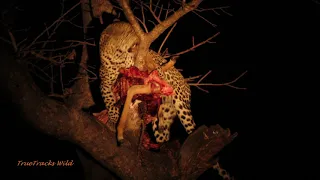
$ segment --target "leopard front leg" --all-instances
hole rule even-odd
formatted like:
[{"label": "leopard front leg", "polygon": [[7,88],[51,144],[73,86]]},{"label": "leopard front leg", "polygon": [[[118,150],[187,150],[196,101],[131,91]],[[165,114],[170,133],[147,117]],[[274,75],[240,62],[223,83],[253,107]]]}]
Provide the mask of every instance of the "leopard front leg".
[{"label": "leopard front leg", "polygon": [[107,86],[103,83],[102,82],[100,89],[101,87],[101,91],[102,95],[106,108],[108,111],[108,120],[106,124],[106,125],[112,132],[116,132],[116,125],[118,121],[120,114],[120,110],[119,108],[114,106],[115,102],[115,99],[111,89],[112,88]]},{"label": "leopard front leg", "polygon": [[108,110],[109,114],[108,112],[109,119],[106,125],[112,132],[116,132],[116,125],[120,116],[120,109],[114,106],[110,106],[110,108]]}]

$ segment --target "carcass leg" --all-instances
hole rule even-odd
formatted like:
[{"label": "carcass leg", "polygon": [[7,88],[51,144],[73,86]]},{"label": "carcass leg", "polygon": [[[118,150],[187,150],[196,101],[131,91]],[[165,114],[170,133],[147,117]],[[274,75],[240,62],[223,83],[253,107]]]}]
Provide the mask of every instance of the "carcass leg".
[{"label": "carcass leg", "polygon": [[123,143],[124,139],[123,135],[126,122],[128,118],[128,113],[130,106],[130,104],[132,101],[133,96],[137,94],[149,94],[152,92],[150,83],[146,85],[135,85],[129,88],[124,106],[120,119],[119,123],[117,127],[117,140],[119,145]]}]

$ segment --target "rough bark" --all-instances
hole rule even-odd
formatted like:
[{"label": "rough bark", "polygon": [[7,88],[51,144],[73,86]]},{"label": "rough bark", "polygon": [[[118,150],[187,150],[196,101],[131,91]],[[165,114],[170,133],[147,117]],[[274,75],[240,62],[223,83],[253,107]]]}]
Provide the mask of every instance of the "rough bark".
[{"label": "rough bark", "polygon": [[[195,179],[212,166],[215,160],[215,155],[226,145],[232,141],[236,134],[231,135],[219,126],[213,126],[209,127],[203,126],[199,127],[194,133],[189,136],[181,147],[175,142],[168,142],[160,152],[153,152],[138,148],[139,138],[126,131],[125,138],[128,141],[120,147],[117,146],[115,134],[109,131],[102,125],[97,122],[95,118],[84,112],[80,109],[90,106],[93,102],[87,78],[83,78],[77,81],[72,88],[72,95],[63,103],[49,98],[36,86],[28,72],[25,64],[14,59],[14,55],[4,50],[1,56],[0,67],[0,79],[2,95],[11,97],[13,103],[19,107],[18,111],[23,113],[25,120],[29,122],[36,128],[47,134],[72,142],[76,144],[88,153],[102,165],[123,179]],[[87,55],[86,50],[86,46],[83,46],[83,53],[81,63],[86,64]],[[153,30],[153,34],[163,33],[164,29]],[[86,72],[80,68],[79,72],[82,76]],[[171,25],[164,22],[168,28]],[[156,36],[149,34],[154,38]]]},{"label": "rough bark", "polygon": [[[35,85],[24,64],[15,60],[13,55],[8,53],[8,51],[4,51],[0,63],[0,82],[3,86],[1,92],[5,92],[4,96],[10,96],[19,109],[24,115],[26,121],[30,122],[36,128],[47,134],[54,136],[58,138],[67,140],[76,144],[87,152],[100,163],[123,179],[195,179],[199,176],[206,170],[211,167],[214,162],[214,156],[227,144],[236,136],[230,134],[219,126],[208,127],[204,126],[199,127],[193,134],[189,136],[180,149],[175,142],[168,143],[160,152],[153,152],[147,151],[138,147],[139,138],[129,133],[125,133],[125,139],[129,142],[119,147],[117,146],[115,135],[109,131],[92,117],[81,110],[83,107],[87,107],[93,104],[92,96],[90,92],[87,78],[82,78],[76,82],[72,88],[72,94],[65,103],[59,102],[49,98]],[[83,45],[83,53],[81,62],[84,66],[87,60],[86,47]],[[80,68],[79,73],[83,77],[85,71]]]},{"label": "rough bark", "polygon": [[193,0],[186,4],[167,18],[155,26],[149,33],[145,33],[142,29],[133,12],[130,7],[129,2],[130,1],[124,0],[118,0],[119,3],[123,9],[123,11],[127,19],[132,26],[134,30],[140,41],[138,50],[135,61],[135,65],[138,69],[142,70],[146,70],[145,58],[149,49],[150,45],[167,29],[171,26],[182,17],[191,11],[197,8],[198,6],[202,1],[203,0]]},{"label": "rough bark", "polygon": [[[204,126],[199,127],[193,134],[189,136],[179,151],[173,148],[168,145],[168,148],[160,152],[152,152],[141,149],[141,156],[138,156],[137,148],[138,138],[127,133],[125,137],[130,143],[125,144],[118,148],[116,143],[115,134],[111,133],[91,116],[83,112],[79,109],[72,102],[62,103],[48,98],[36,87],[23,64],[21,64],[14,60],[7,54],[1,61],[0,67],[1,77],[0,84],[8,84],[4,88],[6,95],[11,95],[13,103],[18,105],[26,120],[33,124],[36,128],[47,134],[54,136],[58,138],[68,140],[80,146],[105,167],[116,173],[121,179],[169,179],[173,178],[182,179],[195,179],[213,164],[215,154],[219,152],[222,148],[232,140],[234,136],[229,136],[228,132],[223,130],[218,126],[213,126],[208,128]],[[78,93],[89,93],[82,91],[78,91],[76,96],[81,97]]]}]

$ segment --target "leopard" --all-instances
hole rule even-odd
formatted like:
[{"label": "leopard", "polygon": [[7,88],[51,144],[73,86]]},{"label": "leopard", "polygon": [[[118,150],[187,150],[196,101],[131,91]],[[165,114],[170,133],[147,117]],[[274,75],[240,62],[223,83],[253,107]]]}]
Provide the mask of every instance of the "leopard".
[{"label": "leopard", "polygon": [[[118,122],[120,115],[120,109],[115,106],[116,101],[112,90],[112,86],[116,81],[119,74],[119,70],[123,68],[128,68],[134,65],[134,60],[136,56],[136,49],[139,44],[139,40],[130,24],[122,21],[118,21],[111,24],[104,29],[100,37],[99,48],[100,46],[100,64],[99,75],[101,80],[100,87],[101,94],[107,110],[108,112],[108,118],[107,127],[114,132],[116,131],[116,123]],[[168,96],[162,96],[157,116],[152,122],[152,129],[157,143],[161,143],[169,141],[170,137],[170,128],[177,116],[188,134],[190,134],[195,130],[196,126],[191,113],[191,90],[180,71],[173,66],[165,71],[160,67],[168,61],[153,50],[149,50],[148,56],[152,57],[152,61],[159,66],[155,68],[159,73],[159,76],[170,84],[173,88],[175,94]],[[213,169],[217,170],[220,176],[227,180],[232,179],[227,171],[221,168],[218,162],[213,165]],[[139,104],[139,102],[135,102],[132,106]],[[136,127],[134,124],[130,126]]]},{"label": "leopard", "polygon": [[120,68],[128,68],[134,65],[135,52],[133,50],[137,45],[139,41],[138,37],[131,35],[135,33],[132,28],[128,28],[126,23],[120,21],[113,23],[103,30],[100,36],[99,48],[100,60],[99,76],[101,81],[100,86],[101,95],[103,99],[105,106],[108,112],[108,121],[106,125],[112,132],[116,132],[116,124],[119,118],[120,114],[120,109],[115,105],[116,101],[112,90],[112,86],[118,78]]},{"label": "leopard", "polygon": [[[191,111],[191,91],[190,87],[183,76],[177,68],[172,67],[167,70],[163,71],[160,66],[155,69],[159,72],[159,76],[171,85],[174,91],[174,94],[169,96],[161,96],[161,103],[157,114],[157,118],[152,122],[152,127],[157,143],[163,143],[169,141],[170,137],[170,129],[177,115],[187,134],[191,134],[195,130],[196,126]],[[154,51],[150,51],[150,53],[154,59],[155,63],[162,66],[163,64],[167,62],[163,57]]]},{"label": "leopard", "polygon": [[[99,71],[99,75],[101,80],[100,87],[101,94],[107,110],[108,112],[108,121],[106,125],[111,131],[116,132],[116,125],[120,116],[120,109],[115,106],[116,101],[112,90],[112,86],[116,81],[119,74],[119,70],[123,68],[127,68],[134,66],[134,62],[137,52],[137,48],[139,45],[139,39],[130,23],[122,21],[116,21],[106,27],[101,34],[99,43],[100,49],[100,59],[101,63]],[[170,85],[171,85],[174,91],[173,95],[166,96],[162,96],[157,116],[152,122],[152,130],[157,143],[163,143],[170,140],[170,128],[177,116],[188,134],[191,134],[196,128],[196,124],[193,119],[191,111],[191,91],[190,87],[179,70],[174,67],[174,66],[166,70],[162,70],[161,66],[168,62],[167,60],[153,50],[149,50],[147,56],[152,57],[152,61],[158,66],[154,69],[159,72],[159,76]]]}]

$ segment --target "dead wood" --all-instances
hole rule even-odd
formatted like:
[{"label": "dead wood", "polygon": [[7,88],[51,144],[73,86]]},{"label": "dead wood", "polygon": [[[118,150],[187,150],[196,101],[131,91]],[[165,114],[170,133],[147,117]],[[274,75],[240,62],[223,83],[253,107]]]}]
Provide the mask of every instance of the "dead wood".
[{"label": "dead wood", "polygon": [[[81,147],[105,167],[116,173],[121,179],[170,179],[174,177],[180,179],[195,179],[207,169],[212,167],[214,156],[235,137],[226,132],[220,126],[213,126],[208,128],[204,126],[199,127],[193,134],[189,136],[179,151],[169,148],[159,152],[152,152],[141,149],[142,159],[137,154],[138,137],[134,136],[129,133],[124,134],[130,143],[117,147],[115,134],[111,133],[91,116],[81,111],[76,104],[70,101],[65,104],[56,101],[49,98],[38,89],[23,64],[20,64],[7,54],[2,60],[0,65],[1,79],[1,84],[7,84],[7,87],[3,87],[7,96],[12,96],[12,102],[19,106],[19,111],[23,113],[25,120],[29,122],[36,128],[47,134],[72,142]],[[81,97],[80,93],[89,93],[82,90],[78,92],[78,97]],[[84,100],[80,98],[77,102]],[[217,132],[218,134],[212,133]]]}]

